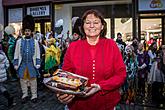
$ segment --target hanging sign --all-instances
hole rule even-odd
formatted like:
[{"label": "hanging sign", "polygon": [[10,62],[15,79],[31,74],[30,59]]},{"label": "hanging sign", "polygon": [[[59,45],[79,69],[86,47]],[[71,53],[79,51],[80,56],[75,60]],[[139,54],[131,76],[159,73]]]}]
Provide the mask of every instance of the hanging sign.
[{"label": "hanging sign", "polygon": [[161,10],[165,10],[165,0],[138,0],[138,10],[141,11],[148,11]]},{"label": "hanging sign", "polygon": [[50,11],[49,5],[45,5],[43,6],[29,7],[27,9],[27,15],[32,15],[34,17],[47,16],[51,15],[50,14],[50,13],[49,9]]}]

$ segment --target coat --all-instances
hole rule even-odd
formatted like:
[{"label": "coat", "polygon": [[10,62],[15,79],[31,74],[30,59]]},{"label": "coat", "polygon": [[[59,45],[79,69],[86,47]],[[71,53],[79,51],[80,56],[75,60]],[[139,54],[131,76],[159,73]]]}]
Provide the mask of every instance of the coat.
[{"label": "coat", "polygon": [[1,51],[0,54],[0,82],[5,82],[3,81],[7,80],[7,75],[6,70],[9,66],[9,62],[4,52]]},{"label": "coat", "polygon": [[[31,50],[30,54],[29,52],[29,57],[32,56],[32,61],[26,65],[29,67],[31,68],[28,68],[30,75],[30,77],[36,77],[38,74],[36,69],[40,68],[37,66],[40,66],[40,50],[39,45],[37,40],[31,38],[30,40],[29,38],[30,42],[30,47],[29,47]],[[26,47],[24,43],[26,42],[25,39],[26,38],[21,38],[23,39],[20,39],[17,41],[14,55],[14,66],[18,66],[18,73],[20,78],[23,78],[23,74],[22,74],[24,70],[21,69],[25,69],[26,64],[25,66],[22,60],[23,58],[22,54],[23,56],[24,49],[26,49]]]},{"label": "coat", "polygon": [[162,71],[158,69],[158,63],[156,60],[152,65],[150,72],[148,75],[148,83],[159,82],[165,83],[165,76]]},{"label": "coat", "polygon": [[86,39],[84,40],[79,40],[71,43],[65,55],[64,59],[64,63],[62,69],[74,73],[84,76],[89,78],[88,85],[88,86],[93,83],[99,84],[102,90],[98,92],[91,96],[86,98],[76,97],[74,98],[72,102],[68,104],[69,110],[112,110],[117,104],[120,100],[120,96],[119,89],[124,82],[126,77],[126,70],[125,65],[123,61],[122,56],[115,42],[111,39],[100,38],[98,43],[95,46],[96,50],[96,54],[92,57],[90,53],[90,49],[91,45],[89,45]]},{"label": "coat", "polygon": [[14,53],[16,40],[14,37],[15,36],[10,35],[9,37],[8,46],[9,46],[7,52],[8,57],[11,62],[13,62],[14,57]]}]

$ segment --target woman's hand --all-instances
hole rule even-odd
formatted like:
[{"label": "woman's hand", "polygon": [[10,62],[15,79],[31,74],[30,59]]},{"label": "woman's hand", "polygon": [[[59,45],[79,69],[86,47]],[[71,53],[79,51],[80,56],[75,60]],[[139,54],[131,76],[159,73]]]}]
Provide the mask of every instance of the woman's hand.
[{"label": "woman's hand", "polygon": [[14,66],[15,70],[18,70],[18,66],[16,65]]},{"label": "woman's hand", "polygon": [[40,65],[36,65],[36,69],[39,69],[40,67]]},{"label": "woman's hand", "polygon": [[101,87],[97,84],[91,84],[91,87],[87,87],[85,91],[86,93],[84,97],[87,97],[92,95],[101,90]]},{"label": "woman's hand", "polygon": [[58,94],[56,95],[59,101],[64,104],[67,104],[71,102],[75,96],[76,95],[64,94]]}]

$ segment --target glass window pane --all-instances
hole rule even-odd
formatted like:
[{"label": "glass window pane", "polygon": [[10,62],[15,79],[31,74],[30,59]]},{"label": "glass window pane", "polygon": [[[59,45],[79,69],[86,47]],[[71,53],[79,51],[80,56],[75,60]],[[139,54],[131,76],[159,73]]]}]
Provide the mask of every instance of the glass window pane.
[{"label": "glass window pane", "polygon": [[39,23],[35,23],[35,33],[37,31],[41,32],[41,24]]},{"label": "glass window pane", "polygon": [[160,46],[162,42],[162,31],[161,26],[162,26],[161,22],[161,18],[157,18],[153,19],[153,18],[151,19],[141,19],[141,35],[142,43],[145,39],[147,41],[148,45],[152,45],[150,44],[155,40],[157,41],[157,45]]},{"label": "glass window pane", "polygon": [[132,18],[115,18],[115,41],[117,37],[117,33],[121,33],[122,35],[122,37],[123,41],[127,43],[128,45],[132,39]]},{"label": "glass window pane", "polygon": [[51,22],[45,22],[45,33],[52,31],[51,30]]}]

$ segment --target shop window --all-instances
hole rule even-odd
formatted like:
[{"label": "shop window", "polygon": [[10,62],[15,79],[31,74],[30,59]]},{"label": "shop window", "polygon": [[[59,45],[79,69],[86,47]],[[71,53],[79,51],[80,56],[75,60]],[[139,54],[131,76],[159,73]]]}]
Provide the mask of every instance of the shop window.
[{"label": "shop window", "polygon": [[51,32],[51,23],[49,22],[45,22],[45,33],[49,32],[50,30]]},{"label": "shop window", "polygon": [[130,42],[132,39],[132,18],[115,18],[115,41],[117,37],[117,33],[121,33],[122,34],[122,38],[124,42],[129,43],[130,43]]},{"label": "shop window", "polygon": [[161,22],[161,18],[154,18],[150,19],[141,19],[141,35],[142,41],[141,41],[142,43],[145,39],[147,41],[148,45],[151,45],[152,42],[156,40],[157,42],[157,46],[159,47],[161,45],[162,41],[162,31],[161,27],[162,29],[161,25],[162,26]]},{"label": "shop window", "polygon": [[35,23],[35,33],[36,31],[41,32],[41,23]]}]

